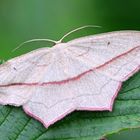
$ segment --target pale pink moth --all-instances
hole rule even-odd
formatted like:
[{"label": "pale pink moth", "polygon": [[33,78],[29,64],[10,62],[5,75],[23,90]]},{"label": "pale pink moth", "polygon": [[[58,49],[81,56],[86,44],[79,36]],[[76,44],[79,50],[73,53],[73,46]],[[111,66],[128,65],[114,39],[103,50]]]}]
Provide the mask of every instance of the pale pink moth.
[{"label": "pale pink moth", "polygon": [[76,110],[81,110],[100,111],[107,110],[112,111],[114,100],[121,87],[122,82],[126,80],[140,69],[140,31],[117,31],[113,32],[79,38],[65,43],[58,41],[53,47],[49,48],[41,48],[28,53],[18,57],[12,59],[0,65],[0,104],[7,105],[22,106],[24,111],[29,115],[43,123],[43,125],[47,128],[52,124],[59,120],[63,118],[68,114]]}]

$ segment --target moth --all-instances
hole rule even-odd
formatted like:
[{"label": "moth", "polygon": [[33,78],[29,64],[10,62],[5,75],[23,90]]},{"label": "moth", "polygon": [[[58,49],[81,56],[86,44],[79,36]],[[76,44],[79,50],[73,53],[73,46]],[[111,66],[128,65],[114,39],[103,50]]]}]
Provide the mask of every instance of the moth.
[{"label": "moth", "polygon": [[[63,118],[68,114],[76,110],[100,111],[107,110],[112,111],[114,101],[121,87],[122,83],[135,73],[139,71],[140,67],[140,31],[116,31],[112,32],[82,37],[65,43],[61,41],[70,33],[68,33],[59,41],[54,41],[54,46],[50,48],[41,48],[12,59],[0,65],[0,104],[5,105],[22,106],[23,110],[30,116],[40,121],[47,129],[52,124]],[[45,41],[53,41],[47,39]]]}]

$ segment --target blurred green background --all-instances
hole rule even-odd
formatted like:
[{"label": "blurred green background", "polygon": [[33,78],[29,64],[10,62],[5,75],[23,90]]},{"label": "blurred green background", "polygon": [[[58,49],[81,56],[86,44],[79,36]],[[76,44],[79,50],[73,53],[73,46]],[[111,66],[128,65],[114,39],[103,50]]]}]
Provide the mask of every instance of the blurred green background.
[{"label": "blurred green background", "polygon": [[[67,41],[74,38],[81,36],[111,31],[118,30],[140,30],[140,1],[138,0],[93,0],[0,0],[0,59],[6,60],[29,51],[34,49],[38,47],[46,47],[49,45],[44,42],[33,43],[25,45],[25,47],[17,51],[13,52],[11,51],[17,46],[24,41],[35,38],[48,38],[56,40],[59,40],[64,34],[73,29],[81,26],[90,24],[103,26],[101,28],[97,28],[82,30],[69,36],[66,40]],[[111,135],[107,138],[110,140],[140,140],[140,129],[135,130],[131,130],[122,132],[118,134]]]}]

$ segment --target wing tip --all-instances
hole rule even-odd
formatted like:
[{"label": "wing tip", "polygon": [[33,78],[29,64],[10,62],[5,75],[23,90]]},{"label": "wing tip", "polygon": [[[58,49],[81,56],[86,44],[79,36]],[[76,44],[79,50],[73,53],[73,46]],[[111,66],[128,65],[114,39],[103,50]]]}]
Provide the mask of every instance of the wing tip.
[{"label": "wing tip", "polygon": [[53,120],[49,122],[45,122],[44,120],[39,117],[35,115],[30,111],[27,109],[29,108],[27,108],[23,106],[24,107],[22,107],[25,113],[31,117],[32,117],[42,123],[44,127],[48,129],[48,127],[52,125],[56,122],[60,120],[72,112],[76,110],[75,109],[71,109],[64,113],[60,115],[60,116]]}]

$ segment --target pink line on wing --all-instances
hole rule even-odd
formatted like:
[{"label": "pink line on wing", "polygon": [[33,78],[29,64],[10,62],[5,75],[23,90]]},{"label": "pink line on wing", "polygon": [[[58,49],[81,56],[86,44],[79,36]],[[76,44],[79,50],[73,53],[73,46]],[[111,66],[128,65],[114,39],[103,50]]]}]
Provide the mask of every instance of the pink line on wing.
[{"label": "pink line on wing", "polygon": [[[61,115],[57,118],[50,122],[45,123],[47,122],[45,122],[40,118],[29,111],[28,108],[24,108],[23,106],[23,111],[24,109],[25,113],[39,121],[47,128],[51,125],[60,120],[72,112],[76,110],[77,109],[71,109],[66,112],[65,113]],[[80,110],[82,110],[96,111],[98,111],[111,110],[108,108],[92,108],[92,110],[89,110],[89,108],[84,108]]]},{"label": "pink line on wing", "polygon": [[118,93],[120,90],[122,86],[122,82],[119,82],[118,88],[117,89],[111,100],[110,107],[109,108],[105,107],[107,108],[96,108],[92,107],[94,108],[90,107],[89,108],[87,107],[82,107],[78,108],[78,110],[82,110],[95,111],[102,111],[107,110],[112,111],[114,101],[118,94]]},{"label": "pink line on wing", "polygon": [[83,110],[90,111],[98,111],[109,110],[109,108],[103,108],[91,107],[80,107],[77,109],[75,110],[82,110],[85,111]]},{"label": "pink line on wing", "polygon": [[[122,86],[123,81],[122,83],[120,80],[118,88],[116,92],[112,98],[110,108],[109,110],[112,111],[114,101],[118,94],[118,93],[120,90]],[[130,73],[123,78],[121,79],[125,79],[129,77],[139,70],[140,67],[139,66]]]},{"label": "pink line on wing", "polygon": [[85,107],[81,107],[76,109],[73,108],[67,111],[52,121],[50,122],[45,123],[47,122],[45,122],[39,117],[35,115],[30,111],[29,110],[28,108],[23,106],[23,111],[24,109],[25,113],[39,121],[47,128],[51,125],[60,120],[72,112],[76,110],[81,110],[96,111],[103,111],[107,110],[112,111],[113,104],[115,99],[116,98],[119,91],[121,87],[122,83],[123,82],[119,82],[118,88],[117,89],[114,95],[111,100],[111,102],[109,108],[105,107],[107,108],[104,108],[100,107],[102,108],[98,107],[100,108],[94,107],[93,108],[89,107],[90,108],[87,107],[83,108]]},{"label": "pink line on wing", "polygon": [[109,111],[112,111],[113,107],[114,101],[116,98],[122,86],[122,82],[119,82],[118,88],[117,89],[113,97],[112,97],[110,106]]},{"label": "pink line on wing", "polygon": [[129,51],[126,52],[122,54],[117,56],[117,57],[111,59],[110,61],[106,62],[103,64],[99,66],[84,72],[80,74],[75,77],[70,78],[65,80],[59,81],[46,82],[42,83],[34,82],[36,83],[13,83],[5,85],[0,85],[0,87],[4,87],[17,86],[45,86],[49,84],[60,84],[58,85],[62,84],[66,84],[65,83],[79,79],[84,75],[88,73],[97,69],[99,69],[115,60],[116,60],[116,59],[128,54],[129,53],[140,47],[140,46],[138,46],[134,48],[129,50]]},{"label": "pink line on wing", "polygon": [[[23,111],[24,109],[25,113],[39,121],[47,128],[51,125],[58,121],[59,120],[60,120],[66,116],[67,115],[76,110],[82,110],[97,111],[103,111],[107,110],[112,111],[113,106],[115,98],[117,97],[118,93],[120,90],[122,86],[122,82],[120,81],[117,89],[111,100],[110,107],[108,108],[96,108],[92,107],[94,108],[89,107],[89,108],[87,107],[83,108],[85,107],[76,108],[78,109],[73,109],[73,108],[69,110],[63,114],[59,116],[59,117],[48,123],[45,123],[43,120],[32,113],[26,108],[23,106]],[[140,67],[137,68],[131,72],[131,73],[124,77],[124,78],[128,77],[133,74],[140,69],[138,68]]]},{"label": "pink line on wing", "polygon": [[128,80],[126,79],[132,76],[132,75],[140,70],[140,64],[137,68],[136,66],[136,69],[135,69],[130,73],[123,78],[123,81]]},{"label": "pink line on wing", "polygon": [[25,108],[23,105],[23,111],[24,109],[25,113],[39,121],[47,128],[51,125],[58,121],[59,120],[60,120],[66,116],[67,115],[74,111],[76,109],[71,109],[66,112],[65,113],[61,115],[57,118],[50,122],[46,123],[39,117],[35,115],[28,110],[28,108]]},{"label": "pink line on wing", "polygon": [[[76,110],[82,110],[97,111],[102,111],[107,110],[112,111],[114,101],[117,96],[119,91],[120,91],[122,84],[122,82],[120,81],[117,89],[111,100],[110,107],[108,108],[98,108],[92,107],[94,108],[89,107],[89,108],[87,107],[83,108],[85,107],[76,108],[78,109],[73,109],[73,108],[69,110],[63,114],[61,115],[57,118],[50,122],[46,123],[39,117],[35,115],[26,108],[23,106],[23,111],[24,109],[25,113],[39,121],[47,128],[51,125],[58,121],[59,120],[63,118],[67,115]],[[123,78],[124,79],[130,76],[139,70],[139,65],[137,68]],[[5,104],[4,102],[0,102],[0,104],[5,105]]]},{"label": "pink line on wing", "polygon": [[[27,107],[26,109],[23,105],[23,111],[24,109],[25,113],[39,121],[47,128],[52,124],[53,124],[57,121],[63,118],[68,114],[74,111],[75,110],[77,109],[71,109],[66,112],[65,113],[61,115],[57,118],[50,122],[46,123],[40,118],[32,113],[32,112],[29,111]],[[84,107],[79,108],[79,110],[83,110],[96,111],[100,111],[107,110],[112,111],[114,101],[117,96],[118,93],[121,87],[122,83],[123,82],[119,82],[119,85],[114,95],[111,100],[110,107],[108,108],[93,108],[95,107],[91,108],[90,107],[88,108],[89,107],[85,108]],[[82,76],[91,71],[93,71],[93,69],[91,70],[89,70],[81,74],[76,77],[69,79],[57,82],[58,81],[39,84],[41,85],[42,86],[49,84],[60,84],[68,82],[72,80],[74,80],[78,79]],[[11,83],[13,84],[5,85],[0,85],[0,87],[7,87],[11,86],[24,85],[31,86],[36,85],[40,85],[38,84],[40,83]],[[132,75],[140,69],[140,66],[137,67],[137,68],[123,78],[122,79],[124,80]],[[98,67],[96,68],[100,68],[107,64],[111,62],[110,60],[109,62],[108,62],[105,64]],[[122,56],[128,53],[128,52],[122,55],[120,56]],[[133,48],[131,51],[134,50]],[[116,59],[115,57],[114,60]]]},{"label": "pink line on wing", "polygon": [[60,120],[72,112],[76,110],[75,109],[71,109],[69,110],[63,114],[61,115],[60,116],[49,123],[48,122],[48,127],[56,122]]},{"label": "pink line on wing", "polygon": [[47,128],[49,128],[47,126],[42,119],[36,116],[32,113],[26,109],[23,107],[25,106],[22,107],[25,113],[39,121]]}]

